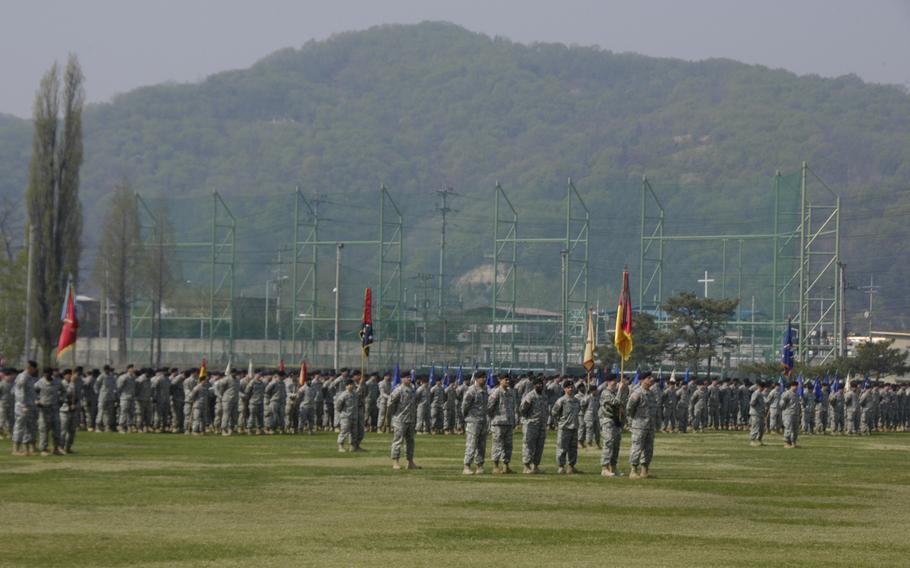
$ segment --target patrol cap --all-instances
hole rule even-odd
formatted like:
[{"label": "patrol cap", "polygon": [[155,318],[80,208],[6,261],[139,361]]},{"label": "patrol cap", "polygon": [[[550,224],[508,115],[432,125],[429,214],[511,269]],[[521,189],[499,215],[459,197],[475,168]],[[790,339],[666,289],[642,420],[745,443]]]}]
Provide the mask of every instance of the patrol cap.
[{"label": "patrol cap", "polygon": [[542,376],[537,376],[532,379],[532,384],[535,386],[544,384],[544,380]]},{"label": "patrol cap", "polygon": [[569,389],[574,388],[574,386],[573,382],[569,379],[568,379],[563,382],[562,387],[565,389]]}]

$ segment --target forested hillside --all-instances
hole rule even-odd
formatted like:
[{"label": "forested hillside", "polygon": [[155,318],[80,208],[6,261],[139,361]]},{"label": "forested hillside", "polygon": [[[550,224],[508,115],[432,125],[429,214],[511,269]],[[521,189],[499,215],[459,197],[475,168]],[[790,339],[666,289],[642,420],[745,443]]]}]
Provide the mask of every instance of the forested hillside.
[{"label": "forested hillside", "polygon": [[[854,76],[826,79],[723,60],[688,62],[553,44],[525,45],[477,34],[447,23],[377,27],[275,52],[247,69],[216,74],[197,84],[149,86],[85,109],[85,161],[82,179],[88,259],[97,239],[99,222],[114,184],[124,178],[151,201],[166,200],[181,237],[197,240],[207,234],[211,189],[220,190],[238,218],[239,278],[245,291],[258,294],[277,247],[290,244],[293,227],[292,190],[324,196],[325,238],[360,238],[374,234],[378,186],[386,184],[406,214],[407,275],[435,269],[439,223],[435,190],[449,184],[461,195],[450,200],[449,262],[454,278],[484,265],[490,252],[492,189],[499,179],[519,211],[522,236],[565,234],[562,201],[570,175],[592,211],[592,300],[613,304],[622,264],[638,270],[639,186],[644,173],[654,183],[668,212],[668,231],[770,232],[771,187],[774,170],[796,171],[803,160],[844,198],[843,253],[851,283],[861,286],[873,270],[881,290],[876,327],[909,327],[901,314],[910,311],[905,291],[910,272],[904,251],[910,202],[910,96],[899,88],[866,84]],[[0,116],[0,193],[17,197],[24,192],[31,135],[26,121]],[[558,303],[559,246],[524,248],[522,303],[553,307]],[[695,289],[702,270],[719,271],[720,254],[680,248],[668,270],[668,290]],[[746,258],[744,297],[762,288],[768,255],[751,254]],[[467,303],[483,288],[453,287]],[[851,313],[864,300],[857,290],[849,296]],[[93,70],[86,69],[88,91]]]}]

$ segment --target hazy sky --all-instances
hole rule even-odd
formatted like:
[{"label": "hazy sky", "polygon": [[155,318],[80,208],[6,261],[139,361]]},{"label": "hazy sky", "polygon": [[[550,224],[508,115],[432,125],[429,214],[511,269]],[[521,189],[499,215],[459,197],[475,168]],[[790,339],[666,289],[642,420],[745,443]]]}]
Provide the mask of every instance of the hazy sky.
[{"label": "hazy sky", "polygon": [[221,70],[245,67],[278,48],[301,45],[309,39],[322,39],[338,31],[361,29],[377,24],[445,20],[491,35],[501,35],[521,42],[550,41],[600,46],[611,50],[690,59],[721,57],[826,76],[854,73],[868,81],[910,85],[910,0],[640,0],[636,1],[578,0],[445,0],[323,1],[309,0],[0,0],[0,112],[27,117],[40,76],[55,60],[64,61],[68,52],[78,53],[87,78],[87,96],[90,101],[108,101],[112,95],[145,85],[168,81],[196,81]]}]

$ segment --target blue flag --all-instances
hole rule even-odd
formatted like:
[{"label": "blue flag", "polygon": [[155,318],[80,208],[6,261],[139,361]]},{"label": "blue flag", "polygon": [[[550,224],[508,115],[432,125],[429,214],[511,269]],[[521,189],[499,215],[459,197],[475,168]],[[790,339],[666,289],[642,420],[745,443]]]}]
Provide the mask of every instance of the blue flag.
[{"label": "blue flag", "polygon": [[451,383],[449,375],[449,370],[447,364],[444,369],[443,385],[444,389],[449,387]]},{"label": "blue flag", "polygon": [[603,368],[602,367],[597,369],[596,374],[596,384],[598,387],[602,385],[605,381],[605,377],[604,375]]},{"label": "blue flag", "polygon": [[817,376],[814,383],[814,396],[817,403],[822,402],[823,394],[821,381]]},{"label": "blue flag", "polygon": [[798,376],[797,380],[798,384],[797,390],[797,394],[801,399],[804,395],[804,382],[802,373],[801,372]]},{"label": "blue flag", "polygon": [[464,381],[463,370],[462,366],[459,366],[456,377],[456,382],[459,386],[464,384]]},{"label": "blue flag", "polygon": [[864,376],[864,379],[862,385],[862,389],[865,390],[870,388],[870,379],[869,374],[867,371]]},{"label": "blue flag", "polygon": [[687,368],[685,372],[684,379],[684,384],[688,385],[690,381],[690,370]]},{"label": "blue flag", "polygon": [[639,384],[640,378],[640,370],[641,369],[637,368],[633,377],[631,384],[635,385]]},{"label": "blue flag", "polygon": [[841,389],[839,377],[839,373],[835,371],[835,373],[832,390],[833,393],[839,392]]},{"label": "blue flag", "polygon": [[429,378],[429,384],[430,388],[435,387],[436,383],[435,370],[435,364],[433,364],[430,371]]},{"label": "blue flag", "polygon": [[658,377],[659,387],[660,390],[664,390],[666,386],[662,371],[662,367],[661,369],[659,369]]},{"label": "blue flag", "polygon": [[492,366],[491,366],[488,371],[487,376],[487,380],[486,382],[489,389],[493,389],[495,387],[495,383],[494,379],[493,370]]},{"label": "blue flag", "polygon": [[392,384],[393,389],[397,387],[401,384],[401,380],[400,365],[396,364],[395,370],[393,375]]},{"label": "blue flag", "polygon": [[787,329],[784,336],[783,342],[781,363],[784,369],[784,375],[788,377],[792,371],[793,367],[793,335],[792,320],[788,317]]}]

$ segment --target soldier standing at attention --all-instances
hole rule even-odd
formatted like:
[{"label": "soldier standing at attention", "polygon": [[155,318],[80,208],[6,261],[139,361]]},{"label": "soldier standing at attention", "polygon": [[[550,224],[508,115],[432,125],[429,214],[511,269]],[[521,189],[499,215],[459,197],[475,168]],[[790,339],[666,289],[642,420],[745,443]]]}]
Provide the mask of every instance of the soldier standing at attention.
[{"label": "soldier standing at attention", "polygon": [[389,373],[385,373],[382,380],[379,385],[379,394],[377,403],[378,409],[378,428],[380,432],[385,433],[389,430],[389,424],[388,403],[392,392],[391,377]]},{"label": "soldier standing at attention", "polygon": [[47,368],[35,385],[37,395],[39,447],[38,448],[42,456],[48,456],[48,436],[51,435],[54,447],[53,451],[54,455],[62,455],[60,433],[59,413],[62,382],[53,370]]},{"label": "soldier standing at attention", "polygon": [[366,416],[367,420],[366,425],[370,432],[378,432],[379,411],[378,407],[379,391],[379,378],[377,374],[372,374],[369,379],[366,385],[367,396],[366,397]]},{"label": "soldier standing at attention", "polygon": [[[860,433],[863,435],[870,435],[875,428],[873,421],[874,411],[874,395],[869,386],[864,385],[859,398],[860,420]],[[40,430],[40,421],[39,423],[39,432]],[[40,399],[39,404],[40,407]]]},{"label": "soldier standing at attention", "polygon": [[[599,410],[600,425],[603,448],[601,459],[602,468],[601,475],[605,477],[613,477],[620,474],[617,468],[623,424],[624,408],[619,397],[617,381],[615,375],[611,374],[606,379],[605,387],[600,395]],[[674,407],[670,412],[676,412]]]},{"label": "soldier standing at attention", "polygon": [[138,431],[147,432],[150,430],[152,423],[152,394],[150,370],[146,369],[135,379],[135,426]]},{"label": "soldier standing at attention", "polygon": [[339,433],[337,438],[338,452],[344,453],[348,451],[346,444],[352,441],[353,423],[356,417],[358,401],[358,396],[354,389],[354,380],[347,379],[344,386],[345,390],[335,397],[334,404],[334,410],[336,419],[339,425]]},{"label": "soldier standing at attention", "polygon": [[166,431],[171,421],[170,408],[171,384],[171,380],[167,373],[167,369],[161,367],[153,380],[154,383],[153,394],[156,406],[154,418],[154,423],[155,431],[160,433]]},{"label": "soldier standing at attention", "polygon": [[185,401],[185,392],[183,387],[183,383],[186,378],[184,374],[180,373],[178,369],[171,369],[170,385],[171,409],[171,432],[176,433],[183,433],[185,425],[185,419],[184,411]]},{"label": "soldier standing at attention", "polygon": [[115,403],[118,397],[116,382],[117,382],[112,369],[109,365],[104,365],[103,371],[95,382],[94,388],[97,394],[97,416],[95,420],[96,427],[99,431],[108,432],[112,431],[116,424]]},{"label": "soldier standing at attention", "polygon": [[752,394],[749,404],[750,408],[750,445],[754,447],[763,446],[763,439],[767,410],[765,394],[766,386],[764,382],[759,382],[756,389]]},{"label": "soldier standing at attention", "polygon": [[196,369],[191,369],[187,371],[187,378],[183,381],[184,397],[184,435],[190,435],[192,432],[193,403],[191,399],[191,395],[198,383],[198,375]]},{"label": "soldier standing at attention", "polygon": [[133,419],[135,395],[135,368],[131,363],[125,372],[117,378],[116,389],[119,395],[119,415],[118,430],[122,435],[133,430]]},{"label": "soldier standing at attention", "polygon": [[795,381],[790,381],[788,389],[780,396],[780,409],[783,423],[784,433],[785,448],[791,449],[797,447],[797,440],[799,432],[800,422],[800,411],[801,407],[797,391],[798,383]]},{"label": "soldier standing at attention", "polygon": [[720,418],[719,409],[720,401],[719,388],[717,379],[714,379],[707,388],[707,407],[708,411],[707,426],[716,430],[720,429]]},{"label": "soldier standing at attention", "polygon": [[442,433],[444,429],[445,390],[441,381],[437,380],[435,384],[430,390],[429,394],[430,398],[430,413],[431,431],[434,435]]},{"label": "soldier standing at attention", "polygon": [[393,462],[393,469],[397,470],[401,469],[400,461],[401,447],[404,443],[408,464],[406,469],[421,469],[414,462],[415,427],[417,410],[416,402],[416,394],[411,384],[410,376],[402,377],[402,383],[395,389],[390,397],[389,406],[389,412],[394,432],[391,448],[391,458]]},{"label": "soldier standing at attention", "polygon": [[318,424],[316,411],[318,406],[322,406],[322,384],[320,380],[320,374],[318,370],[314,375],[313,379],[308,381],[299,388],[298,395],[298,399],[300,402],[298,412],[298,434],[307,431],[309,435],[313,435]]},{"label": "soldier standing at attention", "polygon": [[833,434],[837,434],[844,435],[845,431],[844,410],[844,393],[837,379],[828,400],[829,406],[829,419],[830,429]]},{"label": "soldier standing at attention", "polygon": [[238,413],[238,404],[240,384],[234,372],[229,372],[222,380],[222,393],[221,398],[222,410],[221,414],[223,422],[219,425],[223,436],[231,436],[237,427]]},{"label": "soldier standing at attention", "polygon": [[578,436],[580,405],[578,401],[573,395],[573,383],[568,379],[563,382],[563,395],[554,404],[551,410],[551,415],[557,424],[557,439],[556,458],[558,466],[558,473],[565,473],[569,474],[582,473],[576,469],[578,446]]},{"label": "soldier standing at attention", "polygon": [[769,415],[769,431],[780,433],[781,431],[781,420],[780,401],[782,394],[783,386],[779,384],[770,386],[766,399]]},{"label": "soldier standing at attention", "polygon": [[547,424],[549,417],[549,406],[544,388],[543,376],[534,378],[532,382],[533,388],[529,389],[522,398],[519,409],[519,413],[523,421],[523,447],[522,458],[524,466],[523,474],[536,474],[540,473],[539,465],[541,461],[547,434]]},{"label": "soldier standing at attention", "polygon": [[72,447],[74,443],[79,424],[79,420],[81,405],[82,378],[67,369],[63,372],[62,397],[59,413],[62,453],[67,454],[73,453]]},{"label": "soldier standing at attention", "polygon": [[248,384],[246,388],[246,392],[249,399],[249,420],[247,426],[247,433],[251,435],[262,435],[264,426],[264,411],[265,389],[265,383],[261,374],[257,372],[253,379]]},{"label": "soldier standing at attention", "polygon": [[36,388],[37,378],[37,362],[29,360],[26,369],[17,376],[13,384],[15,421],[13,431],[13,455],[34,455],[37,430],[37,392]]},{"label": "soldier standing at attention", "polygon": [[828,423],[829,399],[830,395],[827,379],[821,386],[820,393],[816,394],[815,415],[815,429],[816,433],[821,434],[825,433]]},{"label": "soldier standing at attention", "polygon": [[668,383],[668,388],[662,394],[662,404],[665,410],[664,413],[663,432],[677,432],[677,406],[679,398],[679,394],[677,388],[675,378],[671,377]]},{"label": "soldier standing at attention", "polygon": [[456,386],[455,382],[448,382],[444,388],[445,399],[444,406],[444,420],[443,427],[445,435],[454,434],[456,427],[456,408],[458,404]]},{"label": "soldier standing at attention", "polygon": [[90,372],[83,375],[83,367],[76,367],[76,377],[81,383],[81,390],[83,402],[80,421],[87,431],[92,432],[95,430],[95,426],[97,414],[97,393],[95,389],[95,384],[100,374],[99,370],[95,369]]},{"label": "soldier standing at attention", "polygon": [[583,416],[585,428],[585,446],[595,448],[599,448],[602,440],[599,418],[600,400],[601,394],[593,383],[588,386],[588,391],[586,397],[586,405]]},{"label": "soldier standing at attention", "polygon": [[514,390],[511,389],[509,375],[501,375],[498,387],[490,393],[488,401],[488,414],[491,419],[493,445],[491,455],[494,462],[493,474],[505,473],[509,474],[514,473],[509,466],[513,448],[513,437],[516,419],[516,413],[517,405]]},{"label": "soldier standing at attention", "polygon": [[848,435],[853,435],[858,433],[859,409],[859,401],[858,388],[855,381],[850,383],[850,387],[844,395],[845,424]]},{"label": "soldier standing at attention", "polygon": [[[474,384],[469,387],[464,395],[461,407],[465,422],[465,446],[463,474],[468,475],[475,474],[480,475],[484,473],[484,468],[486,444],[488,393],[483,375],[477,374],[474,378]],[[471,472],[471,463],[476,463],[476,472]]]},{"label": "soldier standing at attention", "polygon": [[191,430],[193,436],[205,435],[208,409],[208,392],[209,388],[208,383],[208,375],[198,377],[198,382],[193,388],[187,400],[188,400],[192,408],[192,425]]},{"label": "soldier standing at attention", "polygon": [[691,386],[688,384],[683,384],[678,390],[676,409],[676,431],[683,433],[687,433],[688,428],[688,424],[690,401],[690,393]]},{"label": "soldier standing at attention", "polygon": [[656,429],[656,402],[653,390],[654,379],[650,373],[646,373],[637,390],[631,395],[626,406],[626,414],[631,421],[631,428],[632,438],[630,454],[630,463],[633,471],[629,474],[630,479],[648,478],[650,465],[653,455],[654,438]]},{"label": "soldier standing at attention", "polygon": [[421,377],[416,378],[417,384],[415,395],[416,395],[416,418],[417,422],[416,427],[416,432],[422,434],[429,431],[429,390],[426,381]]},{"label": "soldier standing at attention", "polygon": [[297,425],[297,411],[298,405],[297,401],[298,383],[298,378],[290,374],[283,379],[284,391],[284,405],[283,409],[284,423],[284,433],[294,433]]},{"label": "soldier standing at attention", "polygon": [[355,394],[357,395],[357,403],[355,407],[354,419],[352,423],[352,452],[361,452],[366,451],[361,448],[361,444],[365,436],[366,426],[366,408],[368,392],[368,384],[365,376],[360,373],[360,371],[354,371]]},{"label": "soldier standing at attention", "polygon": [[708,395],[705,384],[699,381],[690,401],[692,408],[692,427],[697,432],[702,432],[706,426],[708,417],[707,404]]}]

